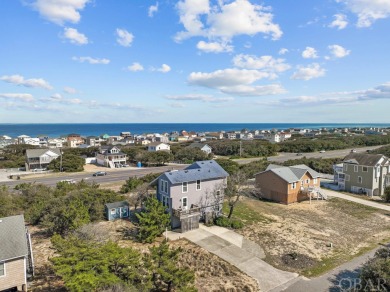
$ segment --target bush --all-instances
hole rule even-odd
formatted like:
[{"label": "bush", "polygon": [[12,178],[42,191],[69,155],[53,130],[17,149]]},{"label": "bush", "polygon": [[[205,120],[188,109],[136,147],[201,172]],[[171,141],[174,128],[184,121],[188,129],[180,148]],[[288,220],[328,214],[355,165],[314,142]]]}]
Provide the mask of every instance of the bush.
[{"label": "bush", "polygon": [[387,202],[390,202],[390,186],[387,186],[385,189],[383,197],[383,200]]},{"label": "bush", "polygon": [[226,227],[230,227],[231,225],[231,224],[230,220],[226,217],[221,216],[217,218],[216,217],[215,223],[217,226]]},{"label": "bush", "polygon": [[231,227],[234,229],[239,229],[243,228],[244,224],[243,225],[242,221],[236,220],[232,220],[231,223]]},{"label": "bush", "polygon": [[222,227],[229,228],[237,229],[241,229],[242,228],[244,224],[239,220],[233,220],[226,217],[221,216],[215,219],[215,225]]}]

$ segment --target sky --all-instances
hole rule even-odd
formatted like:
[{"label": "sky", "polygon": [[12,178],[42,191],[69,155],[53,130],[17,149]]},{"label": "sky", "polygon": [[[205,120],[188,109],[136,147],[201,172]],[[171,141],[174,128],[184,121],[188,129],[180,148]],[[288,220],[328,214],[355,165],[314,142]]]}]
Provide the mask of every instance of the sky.
[{"label": "sky", "polygon": [[390,110],[390,0],[275,0],[271,1],[237,0],[184,0],[178,1],[118,0],[0,0],[0,123],[185,123],[276,123],[388,123]]}]

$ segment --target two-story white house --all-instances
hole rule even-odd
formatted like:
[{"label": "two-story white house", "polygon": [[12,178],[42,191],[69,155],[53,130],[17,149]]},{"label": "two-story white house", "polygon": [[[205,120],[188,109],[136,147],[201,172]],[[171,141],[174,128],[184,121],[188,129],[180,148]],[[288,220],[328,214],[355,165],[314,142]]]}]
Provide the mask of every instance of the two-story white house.
[{"label": "two-story white house", "polygon": [[206,161],[199,161],[194,163],[183,170],[165,172],[156,179],[153,184],[157,185],[157,199],[161,201],[171,215],[171,222],[172,228],[181,228],[182,232],[198,228],[200,219],[205,219],[206,216],[210,217],[219,215],[222,209],[224,190],[226,186],[228,174],[215,160],[208,160]]},{"label": "two-story white house", "polygon": [[121,165],[126,164],[127,156],[125,153],[121,152],[121,151],[118,147],[114,146],[101,146],[98,153],[96,155],[96,163],[100,165],[112,168],[121,167]]}]

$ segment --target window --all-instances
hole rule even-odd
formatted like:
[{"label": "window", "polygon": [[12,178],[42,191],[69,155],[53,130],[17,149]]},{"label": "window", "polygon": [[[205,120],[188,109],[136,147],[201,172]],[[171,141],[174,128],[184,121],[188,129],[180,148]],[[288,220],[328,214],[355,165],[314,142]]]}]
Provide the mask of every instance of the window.
[{"label": "window", "polygon": [[111,215],[115,215],[116,213],[116,209],[114,208],[110,210],[111,214]]},{"label": "window", "polygon": [[354,172],[358,172],[358,165],[354,165]]},{"label": "window", "polygon": [[360,183],[361,185],[362,181],[362,177],[360,176],[358,176],[358,183]]},{"label": "window", "polygon": [[160,180],[160,190],[161,192],[164,191],[164,181],[162,180]]},{"label": "window", "polygon": [[182,208],[185,209],[186,209],[188,205],[188,203],[187,199],[188,201],[187,197],[183,197],[182,200]]},{"label": "window", "polygon": [[363,173],[364,172],[368,172],[368,167],[364,166],[362,168]]},{"label": "window", "polygon": [[309,184],[310,183],[310,179],[306,179],[306,184]]},{"label": "window", "polygon": [[164,181],[164,189],[165,193],[168,193],[168,181]]},{"label": "window", "polygon": [[196,182],[196,190],[201,190],[201,182],[202,181],[198,180]]},{"label": "window", "polygon": [[349,181],[350,179],[350,175],[345,174],[345,181]]},{"label": "window", "polygon": [[5,275],[5,263],[4,262],[0,262],[0,277]]},{"label": "window", "polygon": [[182,185],[182,193],[184,193],[188,192],[188,183],[187,182],[183,182]]},{"label": "window", "polygon": [[296,187],[296,182],[293,182],[291,186],[292,189],[295,189]]},{"label": "window", "polygon": [[348,169],[348,165],[346,164],[344,164],[344,171],[347,171]]},{"label": "window", "polygon": [[317,184],[317,178],[314,178],[313,181],[314,184]]}]

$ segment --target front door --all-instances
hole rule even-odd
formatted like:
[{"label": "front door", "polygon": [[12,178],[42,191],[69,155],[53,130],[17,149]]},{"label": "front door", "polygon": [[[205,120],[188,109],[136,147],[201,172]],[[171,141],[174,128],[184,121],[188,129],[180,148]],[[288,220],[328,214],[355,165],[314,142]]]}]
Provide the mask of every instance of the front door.
[{"label": "front door", "polygon": [[187,197],[183,197],[181,201],[182,203],[182,208],[183,210],[187,210],[188,208],[188,199]]}]

